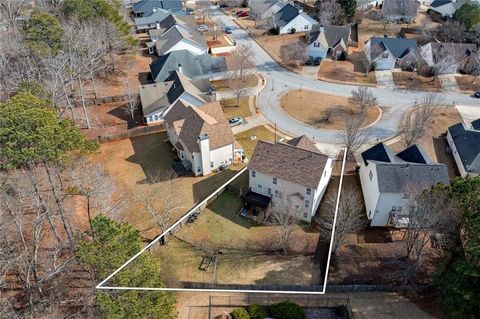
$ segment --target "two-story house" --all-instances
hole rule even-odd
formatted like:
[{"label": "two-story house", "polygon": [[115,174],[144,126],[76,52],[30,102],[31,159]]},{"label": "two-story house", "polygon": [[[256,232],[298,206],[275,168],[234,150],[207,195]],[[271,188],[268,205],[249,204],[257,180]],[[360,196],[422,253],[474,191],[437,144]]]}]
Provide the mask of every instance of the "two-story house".
[{"label": "two-story house", "polygon": [[249,190],[254,194],[258,194],[265,198],[270,198],[273,205],[295,197],[299,207],[295,207],[302,213],[298,218],[309,223],[316,213],[331,176],[333,163],[332,158],[322,154],[311,140],[305,136],[301,136],[284,143],[272,143],[264,141],[258,142],[248,165],[249,175]]},{"label": "two-story house", "polygon": [[207,175],[216,170],[242,160],[243,154],[243,150],[235,141],[230,127],[224,115],[221,105],[217,102],[208,103],[196,107],[186,104],[181,101],[177,101],[172,108],[165,116],[165,120],[168,138],[175,149],[180,160],[187,171],[192,171],[195,176],[202,175]]},{"label": "two-story house", "polygon": [[424,62],[428,66],[437,74],[453,74],[459,71],[468,69],[467,65],[469,58],[473,55],[476,59],[477,55],[477,45],[473,43],[447,43],[431,42],[424,45],[419,49]]},{"label": "two-story house", "polygon": [[439,183],[450,184],[446,165],[433,162],[428,155],[419,146],[414,145],[398,153],[393,152],[390,148],[381,142],[361,154],[360,178],[366,209],[367,217],[370,222],[370,226],[384,226],[405,227],[404,220],[413,202],[413,197]]},{"label": "two-story house", "polygon": [[307,48],[307,55],[314,58],[320,57],[321,58],[326,58],[329,52],[334,59],[338,59],[343,52],[347,51],[350,39],[351,29],[349,26],[341,26],[329,25],[323,26],[316,24],[311,31],[306,34]]},{"label": "two-story house", "polygon": [[460,174],[463,178],[480,176],[480,119],[473,121],[468,125],[464,123],[458,123],[448,128],[447,136],[447,140]]}]

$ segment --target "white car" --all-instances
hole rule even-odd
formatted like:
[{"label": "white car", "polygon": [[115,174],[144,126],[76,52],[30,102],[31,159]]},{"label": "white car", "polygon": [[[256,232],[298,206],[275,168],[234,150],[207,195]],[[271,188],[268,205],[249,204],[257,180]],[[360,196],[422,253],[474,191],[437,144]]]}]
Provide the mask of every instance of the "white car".
[{"label": "white car", "polygon": [[203,32],[208,31],[208,26],[207,26],[203,24],[201,25],[199,25],[197,29],[199,32]]},{"label": "white car", "polygon": [[237,126],[243,124],[244,121],[243,120],[241,117],[233,117],[235,118],[231,118],[228,122],[229,122],[229,126],[232,127]]}]

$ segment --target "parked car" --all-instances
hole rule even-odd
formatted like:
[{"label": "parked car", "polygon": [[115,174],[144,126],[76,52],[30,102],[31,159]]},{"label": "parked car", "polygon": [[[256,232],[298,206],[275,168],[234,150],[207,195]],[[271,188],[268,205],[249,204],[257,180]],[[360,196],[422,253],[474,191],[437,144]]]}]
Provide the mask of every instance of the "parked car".
[{"label": "parked car", "polygon": [[241,117],[233,117],[235,118],[231,118],[228,122],[229,122],[229,126],[232,127],[237,126],[243,124],[244,121],[243,120]]},{"label": "parked car", "polygon": [[225,33],[227,34],[231,34],[233,30],[233,28],[229,26],[226,26],[224,29]]},{"label": "parked car", "polygon": [[238,12],[237,13],[237,17],[248,17],[249,15],[249,13],[245,11],[240,11]]},{"label": "parked car", "polygon": [[476,91],[474,94],[474,97],[479,98],[480,98],[480,91]]},{"label": "parked car", "polygon": [[305,65],[312,65],[313,61],[314,62],[312,58],[313,57],[309,57],[307,61],[305,61]]},{"label": "parked car", "polygon": [[314,64],[315,65],[320,65],[322,58],[321,57],[317,57],[316,59],[315,57]]},{"label": "parked car", "polygon": [[208,26],[207,26],[203,24],[201,25],[199,25],[197,29],[199,32],[203,32],[208,31]]}]

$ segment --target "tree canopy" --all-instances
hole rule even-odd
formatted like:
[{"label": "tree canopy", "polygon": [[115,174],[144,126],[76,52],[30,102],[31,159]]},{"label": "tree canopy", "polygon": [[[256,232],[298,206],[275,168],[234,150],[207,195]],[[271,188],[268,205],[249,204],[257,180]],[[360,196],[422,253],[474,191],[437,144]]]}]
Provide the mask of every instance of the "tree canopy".
[{"label": "tree canopy", "polygon": [[2,160],[0,164],[1,168],[12,169],[20,166],[29,167],[39,162],[59,162],[68,159],[72,152],[88,152],[96,149],[96,143],[89,142],[71,120],[58,118],[55,110],[48,105],[48,101],[40,99],[28,92],[21,92],[0,105],[0,156]]},{"label": "tree canopy", "polygon": [[338,0],[338,2],[341,6],[343,9],[345,16],[345,17],[348,22],[352,22],[355,16],[355,15],[357,8],[357,1],[355,0]]},{"label": "tree canopy", "polygon": [[449,318],[478,318],[480,311],[480,177],[464,179],[457,180],[449,186],[441,186],[444,194],[456,202],[461,213],[457,232],[458,236],[457,244],[447,248],[444,254],[443,259],[434,277],[433,282],[438,288],[441,305]]},{"label": "tree canopy", "polygon": [[63,33],[59,20],[53,15],[45,12],[33,12],[30,18],[27,22],[23,30],[22,30],[25,37],[25,42],[28,48],[40,55],[45,55],[51,52],[54,54],[61,48],[61,41]]},{"label": "tree canopy", "polygon": [[466,2],[453,14],[453,19],[461,23],[465,26],[468,31],[480,24],[480,7],[478,4]]},{"label": "tree canopy", "polygon": [[[77,255],[91,270],[97,280],[103,279],[136,253],[142,248],[142,244],[139,231],[133,228],[130,224],[116,222],[101,214],[92,219],[91,229],[84,234],[77,242]],[[157,291],[132,291],[112,293],[98,293],[97,300],[101,311],[105,318],[128,318],[171,319],[176,318],[175,299],[171,294]],[[160,270],[160,264],[146,253],[141,255],[125,268],[113,277],[109,285],[117,286],[142,287],[165,287],[159,276]]]}]

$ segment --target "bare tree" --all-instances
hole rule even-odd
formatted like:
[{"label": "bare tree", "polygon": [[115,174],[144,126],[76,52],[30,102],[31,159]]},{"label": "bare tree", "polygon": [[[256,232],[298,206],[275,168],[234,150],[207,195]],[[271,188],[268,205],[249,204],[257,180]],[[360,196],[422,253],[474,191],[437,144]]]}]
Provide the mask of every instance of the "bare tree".
[{"label": "bare tree", "polygon": [[285,194],[286,198],[275,201],[275,205],[270,205],[266,213],[266,224],[272,226],[278,237],[277,242],[283,254],[288,254],[291,237],[295,228],[295,225],[299,222],[301,214],[300,209],[304,201],[295,195],[289,195]]},{"label": "bare tree", "polygon": [[[361,192],[351,187],[347,187],[342,190],[338,208],[335,230],[332,247],[332,253],[335,254],[335,252],[343,246],[348,235],[356,233],[366,226],[365,219],[362,214],[364,207]],[[337,200],[337,193],[327,193],[324,200],[320,216],[316,220],[320,227],[320,236],[325,240],[329,242],[331,239],[331,235],[333,227],[334,217]]]},{"label": "bare tree", "polygon": [[443,43],[463,43],[468,35],[468,33],[465,26],[461,22],[453,20],[448,20],[441,24],[436,29],[428,28],[422,29],[427,38],[428,38],[429,42],[434,41],[439,41]]},{"label": "bare tree", "polygon": [[351,156],[361,148],[367,141],[368,137],[367,132],[363,127],[367,116],[363,113],[356,113],[346,110],[341,115],[344,125],[340,133],[340,138],[342,143],[347,149],[347,156]]},{"label": "bare tree", "polygon": [[297,42],[289,43],[285,44],[280,47],[280,58],[283,63],[290,65],[295,65],[297,66],[304,62],[308,57],[306,51],[306,43],[299,41],[295,41]]},{"label": "bare tree", "polygon": [[368,76],[370,71],[374,65],[374,63],[371,57],[372,56],[369,49],[368,48],[364,48],[366,49],[360,53],[360,61],[365,70],[366,76]]},{"label": "bare tree", "polygon": [[123,82],[124,86],[124,91],[127,98],[126,104],[122,108],[125,113],[130,116],[132,120],[135,120],[135,115],[139,108],[139,97],[137,93],[133,91],[132,84],[130,78],[130,64],[126,70],[126,74]]},{"label": "bare tree", "polygon": [[252,59],[253,53],[249,47],[243,45],[236,48],[232,53],[230,61],[230,67],[231,73],[235,74],[236,77],[242,79],[249,74],[252,69],[256,67]]},{"label": "bare tree", "polygon": [[369,107],[376,106],[377,104],[377,100],[373,93],[366,87],[365,87],[360,86],[357,90],[352,90],[351,95],[349,99],[349,103],[359,109],[361,113],[365,112],[365,110]]},{"label": "bare tree", "polygon": [[402,121],[399,127],[398,133],[405,147],[408,147],[415,144],[419,139],[423,137],[425,133],[435,116],[435,110],[438,105],[438,99],[436,93],[428,93],[424,95],[420,104],[416,104],[405,113]]},{"label": "bare tree", "polygon": [[18,19],[22,14],[23,11],[29,6],[32,1],[30,0],[2,0],[0,3],[0,17],[2,17],[8,22],[10,26],[14,27],[18,24]]},{"label": "bare tree", "polygon": [[339,25],[343,23],[344,19],[344,13],[343,9],[339,3],[335,0],[324,0],[315,2],[315,7],[317,14],[317,19],[320,24],[327,25]]}]

